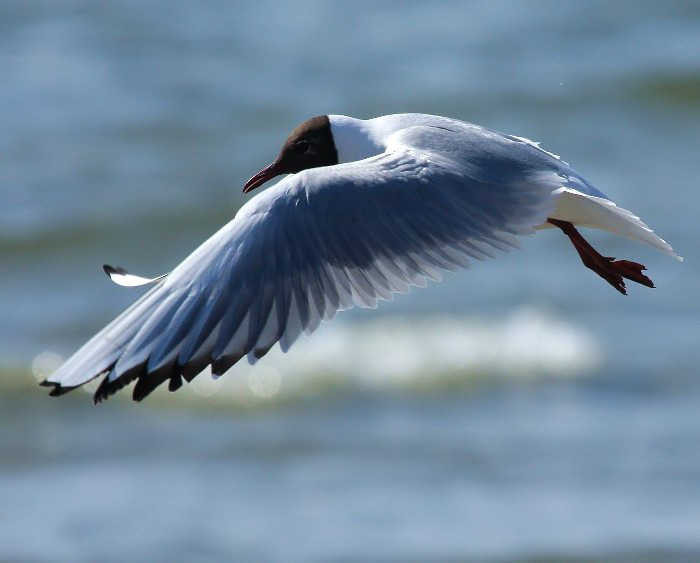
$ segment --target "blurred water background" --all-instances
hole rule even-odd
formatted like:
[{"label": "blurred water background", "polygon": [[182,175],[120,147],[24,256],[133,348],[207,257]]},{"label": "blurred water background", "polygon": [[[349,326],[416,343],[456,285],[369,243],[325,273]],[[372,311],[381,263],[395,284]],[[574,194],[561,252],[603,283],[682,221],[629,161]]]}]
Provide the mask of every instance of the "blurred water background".
[{"label": "blurred water background", "polygon": [[[698,151],[700,147],[700,3],[692,1],[267,2],[5,0],[0,6],[0,555],[2,561],[403,561],[581,559],[617,561],[700,559],[700,308]],[[567,239],[552,230],[528,238],[524,248],[368,311],[347,311],[284,355],[276,351],[254,368],[240,364],[217,383],[202,376],[175,394],[157,392],[142,404],[131,403],[127,392],[95,408],[82,390],[55,401],[35,382],[134,299],[140,291],[115,287],[100,270],[105,261],[150,276],[167,271],[233,215],[242,202],[241,184],[274,157],[284,136],[302,119],[325,112],[365,117],[410,111],[448,115],[541,141],[622,205],[635,211],[685,256],[683,265],[639,244],[598,233],[588,235],[604,253],[645,263],[658,289],[634,286],[624,298],[582,266]]]}]

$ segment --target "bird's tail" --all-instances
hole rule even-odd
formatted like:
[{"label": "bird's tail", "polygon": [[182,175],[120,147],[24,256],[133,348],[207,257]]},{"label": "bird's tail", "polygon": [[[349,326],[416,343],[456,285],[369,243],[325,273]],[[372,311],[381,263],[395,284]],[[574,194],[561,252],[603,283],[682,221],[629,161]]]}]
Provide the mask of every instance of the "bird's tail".
[{"label": "bird's tail", "polygon": [[570,188],[560,188],[560,192],[552,218],[570,222],[578,226],[596,228],[600,229],[647,244],[681,261],[682,259],[665,240],[661,238],[638,217],[631,212],[602,197],[587,195]]}]

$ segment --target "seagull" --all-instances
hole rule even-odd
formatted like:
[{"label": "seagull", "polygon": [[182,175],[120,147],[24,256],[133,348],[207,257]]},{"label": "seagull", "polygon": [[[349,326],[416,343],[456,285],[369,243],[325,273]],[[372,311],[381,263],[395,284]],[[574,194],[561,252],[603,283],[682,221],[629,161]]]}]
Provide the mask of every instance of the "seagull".
[{"label": "seagull", "polygon": [[309,334],[340,311],[354,306],[374,308],[378,302],[441,278],[441,271],[468,267],[471,261],[492,257],[494,252],[520,246],[517,237],[542,229],[559,229],[570,240],[584,265],[625,295],[625,279],[654,288],[642,264],[601,255],[577,230],[577,226],[596,228],[645,243],[681,260],[674,250],[634,214],[618,206],[563,160],[529,140],[447,117],[411,113],[384,116],[366,120],[339,115],[322,115],[306,120],[291,132],[274,162],[248,180],[242,191],[248,193],[278,176],[285,175],[279,182],[250,199],[223,228],[213,235],[168,274],[153,279],[134,275],[121,268],[104,266],[112,281],[125,286],[151,285],[150,289],[42,382],[55,397],[102,376],[93,398],[98,403],[135,380],[133,399],[139,402],[165,381],[173,392],[208,367],[216,378],[246,356],[252,365],[277,343],[285,353],[302,332]]}]

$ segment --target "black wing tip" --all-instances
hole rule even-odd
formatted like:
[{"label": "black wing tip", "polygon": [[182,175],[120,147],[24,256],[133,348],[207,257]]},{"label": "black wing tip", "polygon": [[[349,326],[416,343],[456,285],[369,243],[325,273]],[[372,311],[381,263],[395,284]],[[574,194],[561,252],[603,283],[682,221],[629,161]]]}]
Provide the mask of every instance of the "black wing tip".
[{"label": "black wing tip", "polygon": [[111,278],[113,274],[123,275],[127,275],[128,273],[124,268],[117,266],[112,266],[108,264],[103,264],[103,269],[106,275]]},{"label": "black wing tip", "polygon": [[[209,365],[213,366],[211,371],[216,375],[222,375],[246,354],[237,353],[232,355],[223,356],[212,362],[206,360],[180,365],[177,361],[150,372],[148,370],[146,361],[128,370],[117,378],[110,381],[109,374],[113,366],[107,371],[93,395],[93,403],[97,405],[106,400],[136,379],[131,399],[139,403],[149,395],[164,382],[169,381],[168,390],[173,393],[183,386],[183,380],[190,382]],[[64,386],[59,383],[46,380],[39,382],[40,386],[50,388],[49,396],[54,397],[63,395],[81,386]]]},{"label": "black wing tip", "polygon": [[121,389],[127,383],[121,383],[119,380],[110,382],[108,376],[104,378],[93,395],[93,403],[96,405],[108,399],[112,395]]},{"label": "black wing tip", "polygon": [[107,399],[128,384],[146,373],[146,366],[145,362],[127,370],[115,379],[111,380],[109,376],[114,366],[112,366],[103,379],[92,397],[95,405]]},{"label": "black wing tip", "polygon": [[255,348],[253,354],[254,352],[254,358],[258,360],[264,357],[272,348],[276,342],[273,342],[261,348]]},{"label": "black wing tip", "polygon": [[50,387],[49,396],[53,397],[57,397],[65,394],[77,388],[76,386],[63,386],[59,383],[46,380],[44,380],[39,383],[40,386],[45,387]]},{"label": "black wing tip", "polygon": [[240,351],[233,354],[223,355],[218,358],[211,363],[211,370],[213,375],[221,376],[245,356],[245,352]]},{"label": "black wing tip", "polygon": [[[171,382],[169,387],[172,392],[176,390],[183,384],[178,374],[167,374],[167,377],[161,378],[162,377],[150,378],[144,365],[130,370],[115,380],[110,380],[108,373],[103,379],[93,395],[93,403],[96,405],[106,400],[136,378],[137,383],[134,389],[133,396],[134,401],[139,402],[151,393],[155,388],[169,378]],[[63,395],[75,389],[80,386],[62,386],[60,383],[43,380],[38,384],[43,387],[50,387],[49,396],[56,397]]]},{"label": "black wing tip", "polygon": [[183,384],[182,378],[180,373],[174,373],[170,378],[168,388],[169,392],[174,392],[178,390]]},{"label": "black wing tip", "polygon": [[150,372],[147,371],[138,377],[132,393],[133,401],[140,402],[149,395],[159,386],[163,383],[168,380],[172,381],[174,376],[182,370],[176,360]]},{"label": "black wing tip", "polygon": [[148,359],[142,363],[128,370],[116,379],[110,380],[108,376],[103,379],[93,397],[95,405],[107,399],[133,381],[136,381],[132,394],[133,401],[140,402],[153,392],[156,388],[169,379],[169,391],[175,391],[182,386],[181,374],[182,368],[178,363],[168,364],[156,370],[149,372],[147,367]]}]

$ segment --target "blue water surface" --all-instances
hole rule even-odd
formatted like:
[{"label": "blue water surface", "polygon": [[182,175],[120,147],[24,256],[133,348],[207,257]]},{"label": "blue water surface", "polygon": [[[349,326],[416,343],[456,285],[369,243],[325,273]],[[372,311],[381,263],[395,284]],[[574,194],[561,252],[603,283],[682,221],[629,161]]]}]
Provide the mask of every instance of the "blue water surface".
[{"label": "blue water surface", "polygon": [[[444,2],[119,2],[7,0],[0,7],[0,273],[0,559],[24,561],[369,561],[586,559],[631,561],[700,559],[700,346],[697,164],[700,124],[700,9],[696,1]],[[116,398],[96,408],[82,391],[53,401],[34,383],[139,295],[111,284],[100,271],[106,261],[149,276],[166,272],[229,219],[245,200],[240,186],[274,157],[284,137],[299,121],[322,112],[368,117],[410,111],[447,115],[536,140],[569,162],[610,197],[639,215],[686,258],[682,264],[645,246],[597,232],[589,238],[604,253],[645,263],[658,288],[632,287],[624,298],[582,266],[566,238],[553,231],[538,233],[513,252],[368,311],[345,312],[284,356],[276,352],[258,367],[238,366],[217,383],[203,376],[174,395],[159,392],[140,405]]]}]

